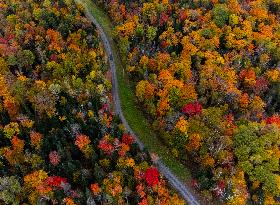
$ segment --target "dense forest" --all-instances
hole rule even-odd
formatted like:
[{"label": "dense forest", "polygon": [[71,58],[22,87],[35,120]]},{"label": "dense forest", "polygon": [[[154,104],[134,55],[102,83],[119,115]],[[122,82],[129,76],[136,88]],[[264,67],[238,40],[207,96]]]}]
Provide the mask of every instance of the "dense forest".
[{"label": "dense forest", "polygon": [[280,139],[280,0],[149,0],[130,1],[126,0],[97,0],[98,4],[110,16],[114,26],[114,35],[126,69],[126,74],[129,75],[138,101],[160,138],[180,161],[193,168],[193,186],[200,191],[205,197],[217,199],[226,204],[278,204],[280,195],[279,149]]},{"label": "dense forest", "polygon": [[112,86],[107,57],[96,28],[84,15],[82,6],[77,6],[73,0],[0,0],[0,204],[26,205],[49,204],[83,205],[106,204],[184,204],[183,200],[170,188],[153,163],[156,158],[151,156],[145,151],[140,151],[132,136],[124,128],[118,117],[114,116],[111,91]]}]

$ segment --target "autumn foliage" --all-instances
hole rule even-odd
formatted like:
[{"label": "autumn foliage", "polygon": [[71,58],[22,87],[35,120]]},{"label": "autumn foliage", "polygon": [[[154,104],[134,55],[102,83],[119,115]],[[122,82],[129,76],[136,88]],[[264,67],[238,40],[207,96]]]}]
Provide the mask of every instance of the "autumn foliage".
[{"label": "autumn foliage", "polygon": [[[187,158],[197,165],[193,174],[197,181],[196,188],[200,189],[205,197],[216,198],[226,204],[246,204],[247,202],[255,204],[276,204],[280,196],[279,169],[279,139],[280,135],[279,124],[280,98],[280,30],[279,1],[262,1],[258,0],[244,1],[231,0],[223,1],[219,0],[207,1],[184,1],[158,0],[150,1],[98,0],[99,5],[109,14],[115,26],[116,38],[120,46],[123,61],[126,65],[127,74],[136,85],[135,93],[142,109],[146,113],[162,139],[178,159],[185,163]],[[123,32],[122,28],[127,28],[127,32]]]},{"label": "autumn foliage", "polygon": [[[85,16],[81,5],[76,5],[73,0],[45,0],[41,1],[29,0],[0,0],[0,204],[24,205],[51,204],[81,205],[90,204],[145,204],[148,200],[150,204],[184,204],[184,202],[174,191],[169,189],[164,179],[154,166],[148,153],[139,149],[132,136],[125,130],[118,117],[114,115],[112,108],[111,93],[112,88],[107,57],[96,28]],[[124,35],[131,35],[135,28],[135,22],[131,21],[119,27],[118,31]],[[154,93],[151,84],[148,94],[152,97]],[[125,6],[120,11],[125,14]]]}]

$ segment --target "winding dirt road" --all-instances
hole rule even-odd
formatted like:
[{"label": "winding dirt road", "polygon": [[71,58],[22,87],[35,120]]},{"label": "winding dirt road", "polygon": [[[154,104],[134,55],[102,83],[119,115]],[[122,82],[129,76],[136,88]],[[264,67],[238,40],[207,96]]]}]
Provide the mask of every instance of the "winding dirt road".
[{"label": "winding dirt road", "polygon": [[[115,112],[119,116],[128,132],[129,132],[134,136],[136,141],[141,149],[145,148],[143,144],[138,138],[130,127],[125,118],[122,111],[118,90],[118,82],[117,78],[116,69],[113,52],[111,48],[110,42],[102,27],[94,17],[89,10],[86,3],[82,0],[75,0],[75,2],[80,4],[84,6],[85,10],[85,14],[93,23],[97,28],[104,45],[106,53],[109,58],[109,63],[112,74],[112,90],[113,98],[114,102]],[[181,181],[168,169],[163,162],[159,159],[156,164],[161,174],[167,179],[174,189],[176,189],[178,193],[182,196],[187,203],[191,205],[199,205],[201,204],[198,200],[196,196],[193,195],[190,188],[189,188]]]}]

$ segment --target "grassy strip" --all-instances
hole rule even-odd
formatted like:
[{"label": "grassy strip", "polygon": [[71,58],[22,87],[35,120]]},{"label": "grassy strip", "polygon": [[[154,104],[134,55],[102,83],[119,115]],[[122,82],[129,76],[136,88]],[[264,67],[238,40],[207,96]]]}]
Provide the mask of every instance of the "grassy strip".
[{"label": "grassy strip", "polygon": [[126,75],[124,73],[124,68],[121,62],[118,50],[116,45],[113,39],[112,31],[113,31],[112,27],[111,22],[107,15],[90,0],[83,0],[86,4],[91,13],[100,24],[109,39],[110,43],[113,53],[117,69],[117,76],[119,84],[119,94],[123,113],[128,123],[132,129],[135,133],[148,149],[149,151],[157,154],[176,176],[182,180],[186,180],[190,179],[190,174],[189,170],[176,159],[172,155],[167,147],[162,144],[158,139],[156,134],[151,130],[153,130],[141,111],[138,107],[135,101],[136,97],[134,93],[132,88],[129,86],[129,82]]}]

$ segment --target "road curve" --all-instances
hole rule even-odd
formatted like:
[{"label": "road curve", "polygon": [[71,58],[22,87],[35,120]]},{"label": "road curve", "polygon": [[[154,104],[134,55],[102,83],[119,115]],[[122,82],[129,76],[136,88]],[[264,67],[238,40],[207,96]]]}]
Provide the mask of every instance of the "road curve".
[{"label": "road curve", "polygon": [[[105,50],[107,54],[109,61],[110,68],[112,73],[112,92],[114,104],[115,112],[120,118],[128,132],[130,132],[134,137],[140,148],[143,149],[144,147],[143,143],[138,138],[130,127],[125,118],[122,111],[120,101],[118,90],[118,83],[116,71],[116,67],[110,43],[102,27],[90,12],[83,0],[75,0],[76,3],[83,5],[85,9],[85,13],[86,17],[90,19],[96,27],[99,32],[101,38],[103,42]],[[187,203],[191,205],[199,205],[201,204],[198,200],[196,196],[194,196],[188,187],[181,181],[167,168],[163,162],[159,159],[156,164],[161,174],[167,179],[174,189],[176,189],[178,193],[182,196]]]}]

